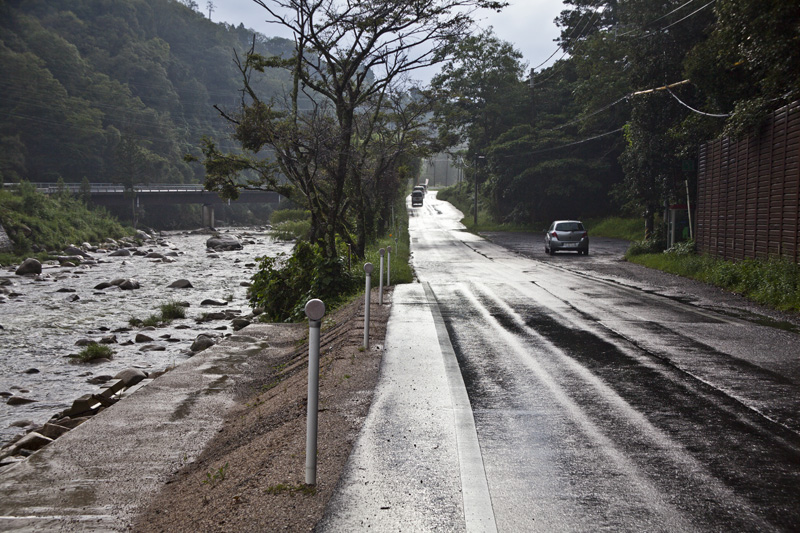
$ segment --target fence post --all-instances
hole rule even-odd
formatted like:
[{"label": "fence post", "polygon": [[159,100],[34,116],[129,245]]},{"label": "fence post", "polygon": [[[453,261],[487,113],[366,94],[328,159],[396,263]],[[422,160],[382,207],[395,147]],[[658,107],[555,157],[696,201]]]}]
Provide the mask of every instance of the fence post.
[{"label": "fence post", "polygon": [[385,249],[381,248],[379,251],[380,257],[379,280],[379,305],[383,305],[383,273],[384,261]]},{"label": "fence post", "polygon": [[364,266],[364,270],[366,274],[365,301],[365,311],[364,334],[364,340],[363,345],[365,350],[369,348],[369,330],[370,310],[371,288],[371,274],[374,268],[371,263],[366,263]]},{"label": "fence post", "polygon": [[391,286],[391,257],[392,247],[388,245],[387,250],[387,284],[386,282],[387,287]]},{"label": "fence post", "polygon": [[307,485],[316,485],[317,447],[319,374],[320,332],[321,320],[325,312],[325,305],[320,299],[312,299],[305,305],[305,313],[309,320],[309,354],[308,377],[307,426],[306,457],[306,471],[305,480]]}]

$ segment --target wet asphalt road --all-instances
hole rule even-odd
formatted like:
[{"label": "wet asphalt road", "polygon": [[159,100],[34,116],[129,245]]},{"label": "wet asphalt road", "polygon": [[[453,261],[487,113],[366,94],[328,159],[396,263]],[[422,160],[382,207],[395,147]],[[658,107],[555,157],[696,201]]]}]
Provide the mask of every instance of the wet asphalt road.
[{"label": "wet asphalt road", "polygon": [[413,262],[419,280],[428,284],[439,305],[467,389],[498,531],[800,531],[800,336],[795,331],[766,326],[749,311],[741,314],[715,309],[713,295],[693,295],[691,284],[666,288],[625,282],[603,270],[625,250],[621,242],[593,240],[590,257],[569,254],[545,256],[540,236],[514,243],[516,253],[461,230],[459,212],[429,193],[422,208],[410,209]]}]

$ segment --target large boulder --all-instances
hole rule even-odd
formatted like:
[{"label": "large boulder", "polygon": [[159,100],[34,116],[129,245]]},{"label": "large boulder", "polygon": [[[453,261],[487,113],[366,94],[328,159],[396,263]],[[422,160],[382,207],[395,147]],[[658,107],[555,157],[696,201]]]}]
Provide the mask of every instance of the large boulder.
[{"label": "large boulder", "polygon": [[66,246],[63,251],[67,254],[73,256],[80,256],[84,258],[91,258],[91,256],[85,252],[80,248],[73,246]]},{"label": "large boulder", "polygon": [[41,274],[42,270],[42,265],[40,261],[34,258],[28,258],[16,269],[15,274],[18,275]]},{"label": "large boulder", "polygon": [[217,251],[241,250],[243,247],[242,243],[234,236],[224,235],[226,236],[216,236],[209,239],[206,241],[207,248]]},{"label": "large boulder", "polygon": [[171,283],[168,287],[169,288],[178,288],[182,289],[189,288],[193,288],[193,286],[189,280],[185,279],[180,279]]}]

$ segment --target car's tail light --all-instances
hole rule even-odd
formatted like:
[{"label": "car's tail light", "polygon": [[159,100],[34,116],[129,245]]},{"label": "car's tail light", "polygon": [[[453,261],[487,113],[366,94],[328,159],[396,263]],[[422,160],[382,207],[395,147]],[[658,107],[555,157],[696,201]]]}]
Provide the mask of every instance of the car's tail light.
[{"label": "car's tail light", "polygon": [[588,232],[584,231],[584,232],[581,237],[581,238],[585,238],[588,237]]},{"label": "car's tail light", "polygon": [[554,230],[551,234],[551,237],[557,239],[558,239],[558,236],[556,232]]}]

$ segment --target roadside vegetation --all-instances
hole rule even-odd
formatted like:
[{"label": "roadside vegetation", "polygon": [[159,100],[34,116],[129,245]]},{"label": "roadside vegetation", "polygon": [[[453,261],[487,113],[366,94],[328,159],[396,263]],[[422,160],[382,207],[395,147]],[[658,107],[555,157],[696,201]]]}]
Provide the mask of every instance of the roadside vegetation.
[{"label": "roadside vegetation", "polygon": [[692,242],[679,244],[662,253],[653,253],[645,250],[641,247],[632,246],[626,254],[626,259],[631,262],[714,285],[741,295],[755,302],[785,311],[800,312],[800,265],[782,259],[754,260],[750,259],[734,262],[696,254]]},{"label": "roadside vegetation", "polygon": [[[408,217],[403,198],[398,198],[394,211],[395,217],[388,216],[390,228],[370,242],[362,258],[355,255],[342,240],[337,240],[337,254],[333,257],[327,257],[320,244],[309,241],[305,232],[287,234],[291,238],[297,238],[297,244],[291,254],[282,254],[276,257],[262,257],[258,259],[258,270],[252,279],[252,284],[248,291],[248,298],[252,307],[264,309],[259,319],[268,322],[288,322],[305,320],[304,306],[312,298],[322,299],[326,306],[326,314],[347,303],[365,290],[366,276],[364,269],[366,263],[373,263],[372,286],[378,286],[380,266],[380,250],[392,246],[391,261],[391,285],[411,282],[414,276],[409,263]],[[273,226],[302,222],[306,212],[299,210],[273,212]],[[384,255],[384,280],[388,272],[389,255]]]},{"label": "roadside vegetation", "polygon": [[119,238],[133,234],[132,230],[123,226],[103,209],[93,209],[67,193],[48,195],[40,194],[30,183],[22,182],[12,190],[0,189],[0,220],[14,246],[12,252],[0,254],[0,265],[16,264],[26,257],[36,257],[43,260],[49,256],[48,251],[59,251],[69,244],[79,245],[84,242],[101,242],[107,238]]}]

